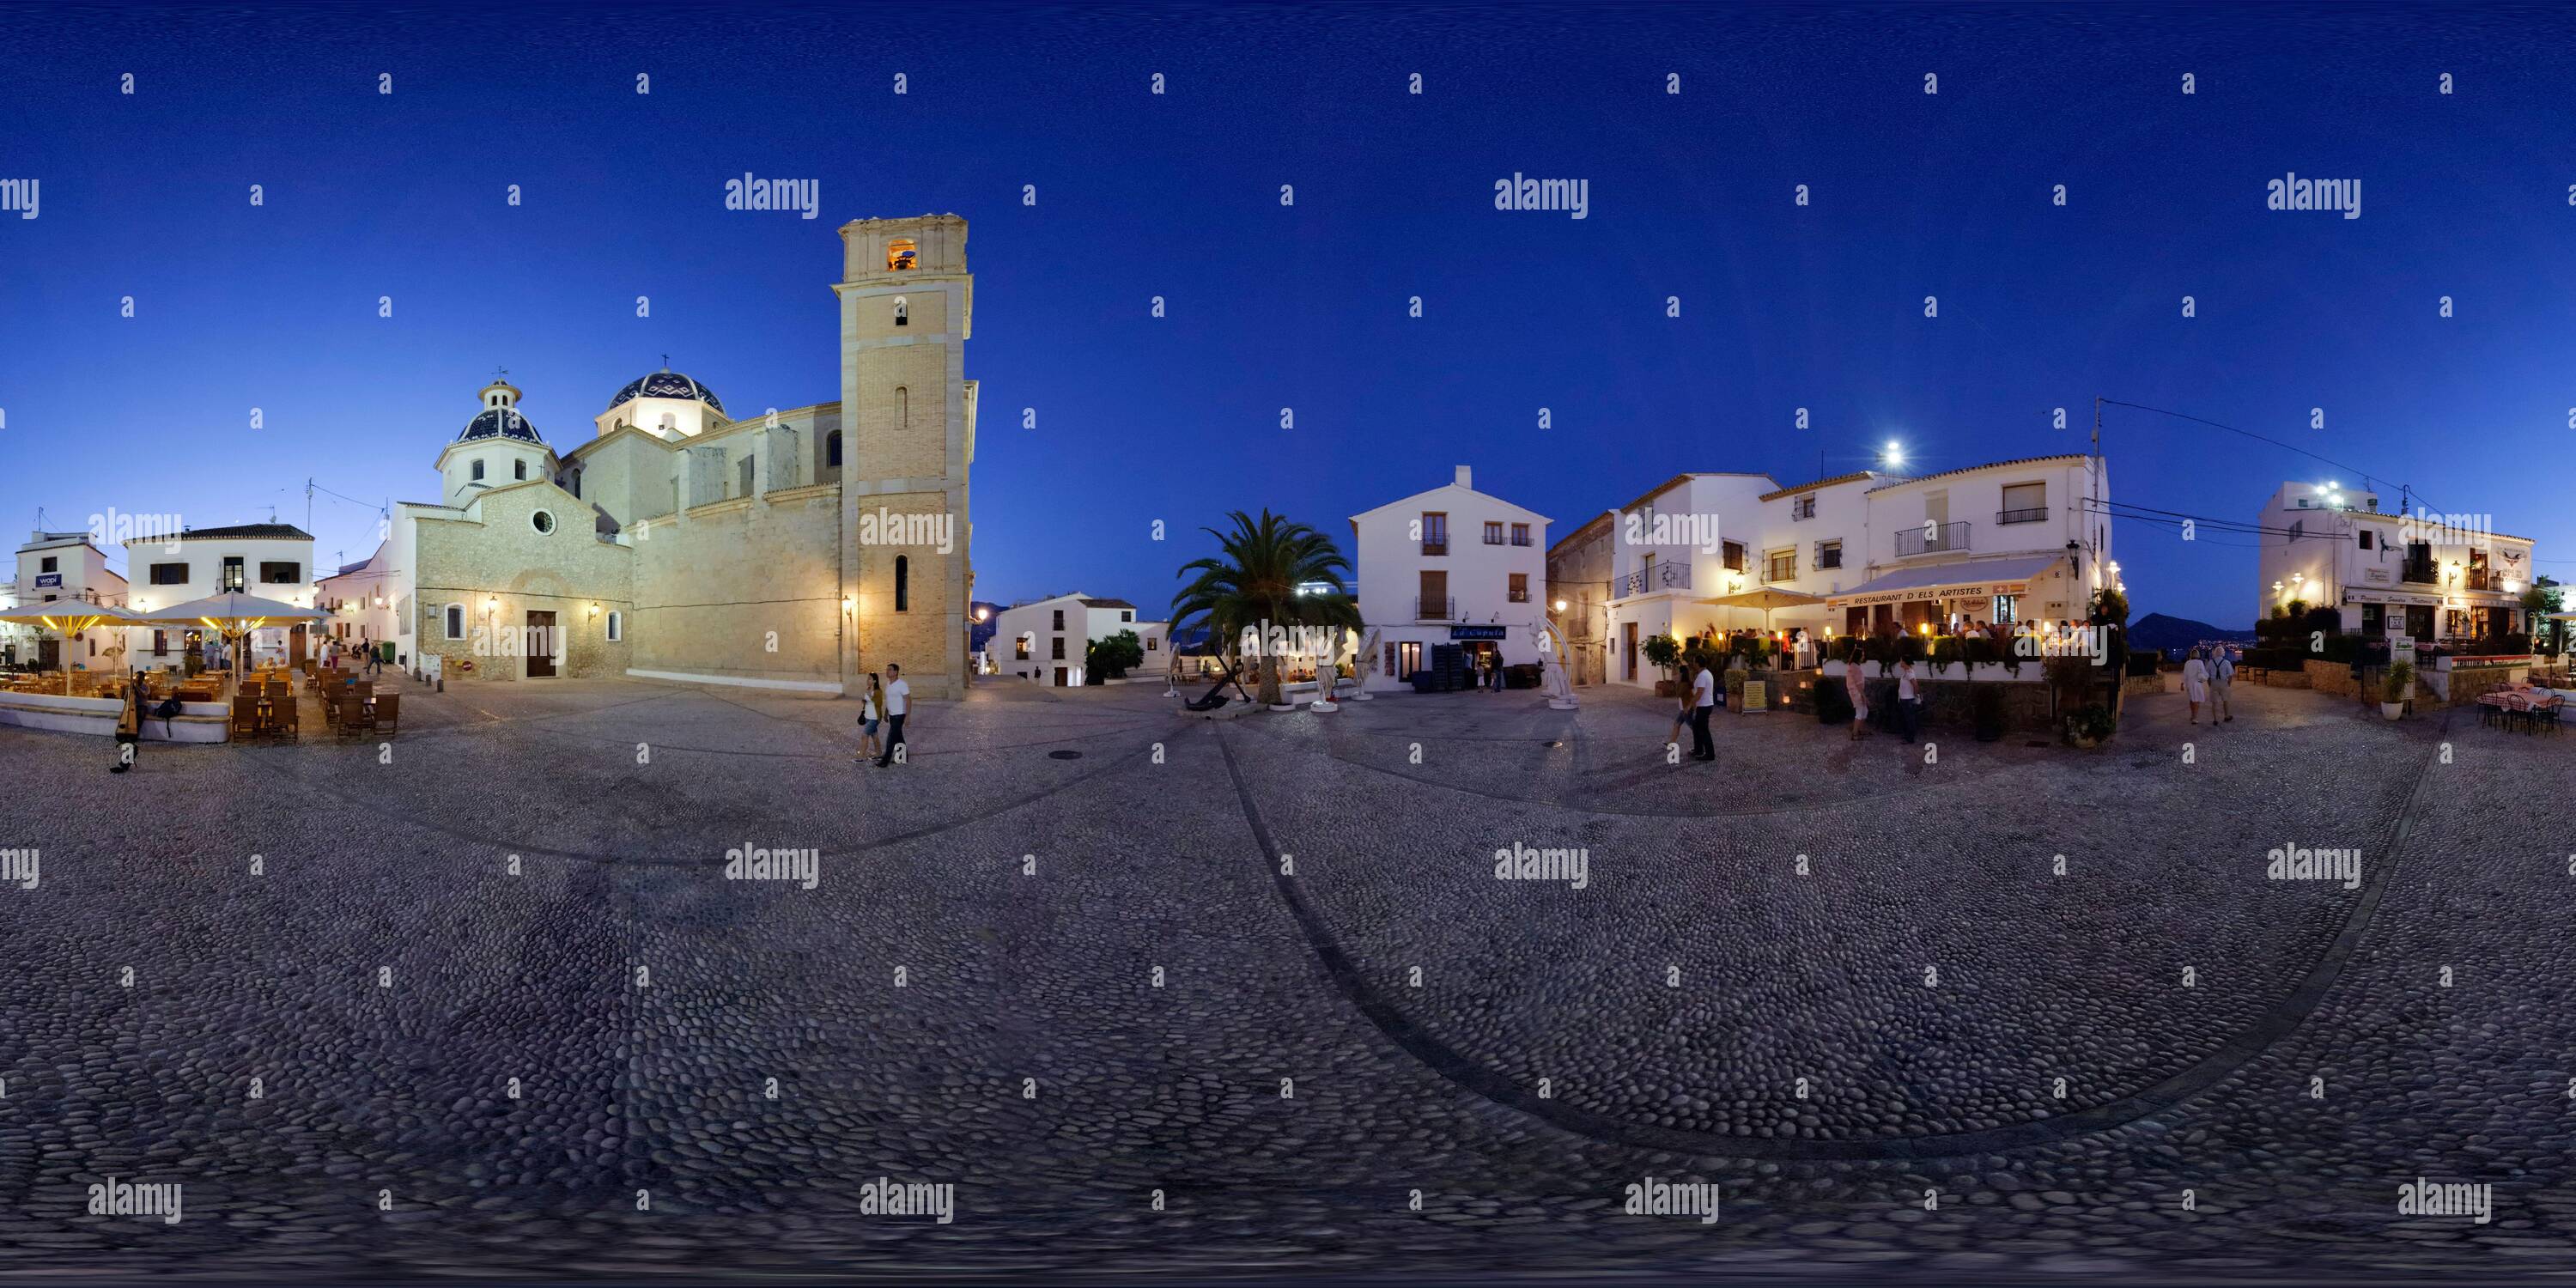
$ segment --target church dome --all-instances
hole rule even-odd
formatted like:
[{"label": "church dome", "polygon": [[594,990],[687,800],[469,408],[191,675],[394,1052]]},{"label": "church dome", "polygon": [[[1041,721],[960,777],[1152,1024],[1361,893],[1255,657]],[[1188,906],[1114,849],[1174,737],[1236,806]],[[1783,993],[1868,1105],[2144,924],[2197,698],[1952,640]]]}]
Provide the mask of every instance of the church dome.
[{"label": "church dome", "polygon": [[512,406],[488,407],[472,418],[456,438],[458,442],[495,438],[506,438],[541,445],[545,443],[530,421]]},{"label": "church dome", "polygon": [[620,390],[608,406],[614,408],[640,397],[664,397],[702,401],[719,414],[724,414],[723,405],[712,391],[685,374],[666,369],[640,377]]}]

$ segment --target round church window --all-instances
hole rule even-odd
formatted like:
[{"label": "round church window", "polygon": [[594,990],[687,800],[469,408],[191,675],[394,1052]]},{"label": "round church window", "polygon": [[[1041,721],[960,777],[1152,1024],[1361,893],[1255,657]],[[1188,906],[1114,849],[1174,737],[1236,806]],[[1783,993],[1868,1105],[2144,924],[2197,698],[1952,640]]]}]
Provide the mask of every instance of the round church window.
[{"label": "round church window", "polygon": [[532,513],[531,518],[532,525],[539,534],[551,534],[555,526],[554,520],[550,512],[540,510]]}]

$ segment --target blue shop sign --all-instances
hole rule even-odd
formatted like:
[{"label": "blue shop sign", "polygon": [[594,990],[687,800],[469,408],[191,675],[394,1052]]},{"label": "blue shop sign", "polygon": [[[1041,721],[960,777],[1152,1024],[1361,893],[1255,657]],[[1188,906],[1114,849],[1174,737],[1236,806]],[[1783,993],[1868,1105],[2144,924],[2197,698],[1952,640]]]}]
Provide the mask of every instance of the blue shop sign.
[{"label": "blue shop sign", "polygon": [[1508,626],[1498,625],[1454,625],[1450,627],[1450,640],[1504,640],[1507,636]]}]

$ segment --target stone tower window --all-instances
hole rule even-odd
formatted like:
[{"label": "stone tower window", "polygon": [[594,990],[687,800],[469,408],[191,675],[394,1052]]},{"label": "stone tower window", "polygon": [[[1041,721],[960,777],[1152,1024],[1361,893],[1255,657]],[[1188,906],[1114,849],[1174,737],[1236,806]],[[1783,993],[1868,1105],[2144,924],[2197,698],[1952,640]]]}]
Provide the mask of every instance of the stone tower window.
[{"label": "stone tower window", "polygon": [[907,271],[916,267],[917,249],[915,242],[909,239],[896,239],[887,244],[887,271]]},{"label": "stone tower window", "polygon": [[825,439],[825,466],[837,468],[842,465],[842,436],[840,431],[834,430]]},{"label": "stone tower window", "polygon": [[514,461],[514,476],[516,480],[524,481],[527,477],[527,469],[525,460]]},{"label": "stone tower window", "polygon": [[895,612],[908,612],[908,557],[898,555],[894,561],[894,570]]},{"label": "stone tower window", "polygon": [[470,479],[479,481],[484,478],[485,463],[480,460],[472,461]]}]

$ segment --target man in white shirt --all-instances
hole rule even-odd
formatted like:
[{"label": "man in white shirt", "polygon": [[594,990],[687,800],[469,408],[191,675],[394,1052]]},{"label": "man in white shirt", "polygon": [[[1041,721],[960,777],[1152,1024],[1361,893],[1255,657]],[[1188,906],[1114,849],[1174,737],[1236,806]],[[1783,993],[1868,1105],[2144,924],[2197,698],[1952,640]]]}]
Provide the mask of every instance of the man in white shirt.
[{"label": "man in white shirt", "polygon": [[888,766],[904,743],[904,729],[908,706],[909,685],[902,677],[900,665],[890,663],[886,669],[890,679],[885,688],[885,718],[889,727],[884,750],[875,764],[880,767]]},{"label": "man in white shirt", "polygon": [[2233,650],[2222,644],[2214,652],[2209,671],[2212,722],[2232,721],[2231,687],[2235,668],[2231,655]]},{"label": "man in white shirt", "polygon": [[1710,729],[1710,722],[1715,703],[1715,678],[1707,665],[1705,654],[1700,654],[1693,678],[1693,702],[1690,720],[1693,737],[1692,759],[1702,761],[1716,760]]}]

